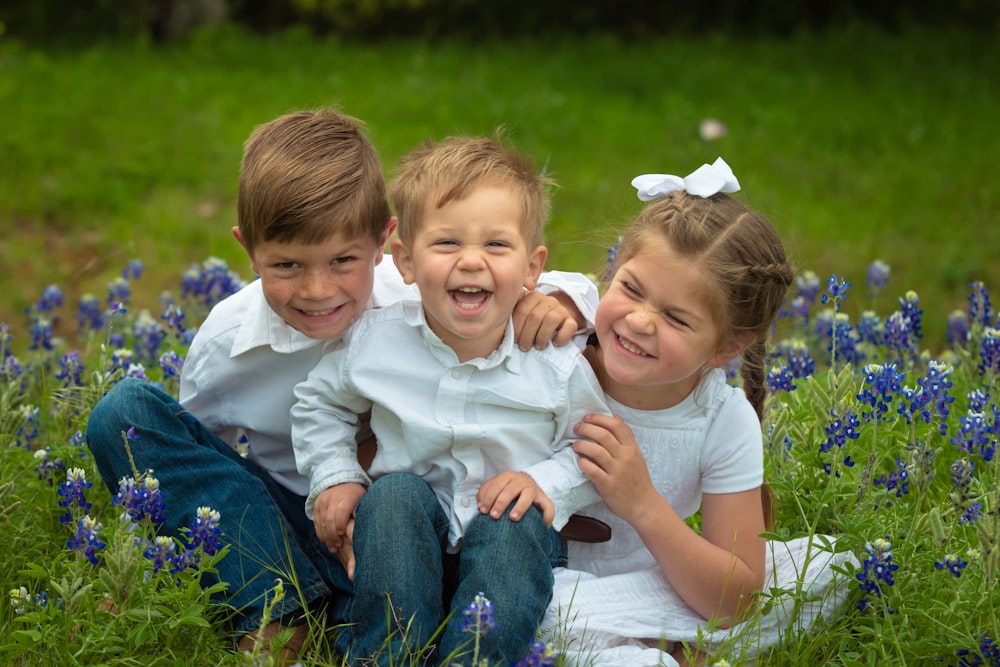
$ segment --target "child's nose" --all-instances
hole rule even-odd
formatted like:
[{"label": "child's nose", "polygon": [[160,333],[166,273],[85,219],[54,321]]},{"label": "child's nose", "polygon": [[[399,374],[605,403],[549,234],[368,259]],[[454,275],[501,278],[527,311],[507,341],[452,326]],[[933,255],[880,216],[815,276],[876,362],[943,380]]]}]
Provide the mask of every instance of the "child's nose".
[{"label": "child's nose", "polygon": [[629,313],[626,317],[626,322],[636,333],[651,334],[655,331],[655,325],[654,314],[645,308],[637,308]]},{"label": "child's nose", "polygon": [[458,268],[468,271],[473,270],[480,270],[484,265],[482,253],[478,248],[463,248],[460,252],[457,264]]},{"label": "child's nose", "polygon": [[333,283],[322,271],[307,271],[304,276],[301,286],[301,295],[305,298],[319,300],[330,296],[335,290]]}]

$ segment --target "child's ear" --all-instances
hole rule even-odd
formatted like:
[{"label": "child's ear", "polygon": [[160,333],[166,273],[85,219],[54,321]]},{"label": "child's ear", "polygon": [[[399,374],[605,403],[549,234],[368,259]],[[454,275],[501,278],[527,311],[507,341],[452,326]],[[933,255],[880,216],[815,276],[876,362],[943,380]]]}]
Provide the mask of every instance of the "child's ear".
[{"label": "child's ear", "polygon": [[375,264],[381,263],[385,249],[390,237],[396,229],[398,220],[396,216],[393,216],[388,219],[385,227],[379,237],[378,244],[378,253],[375,259]]},{"label": "child's ear", "polygon": [[406,284],[413,284],[415,280],[412,263],[412,257],[407,246],[398,237],[391,240],[391,250],[396,267]]},{"label": "child's ear", "polygon": [[535,248],[528,257],[527,275],[523,286],[530,290],[535,288],[544,267],[547,257],[547,246],[541,245]]},{"label": "child's ear", "polygon": [[234,237],[239,243],[246,253],[250,262],[252,272],[256,275],[261,275],[257,268],[256,263],[253,256],[248,249],[245,241],[238,226],[232,226],[231,231]]},{"label": "child's ear", "polygon": [[723,343],[712,358],[709,359],[707,366],[714,368],[721,368],[728,364],[731,360],[740,355],[755,342],[756,337],[753,332],[745,331],[732,337]]}]

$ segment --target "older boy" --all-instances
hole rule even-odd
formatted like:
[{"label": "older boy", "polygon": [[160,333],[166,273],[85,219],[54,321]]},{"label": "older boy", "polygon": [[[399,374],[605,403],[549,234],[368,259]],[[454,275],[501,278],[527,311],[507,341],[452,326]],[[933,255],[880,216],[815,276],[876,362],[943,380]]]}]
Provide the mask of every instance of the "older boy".
[{"label": "older boy", "polygon": [[[229,552],[218,564],[218,579],[228,584],[223,601],[234,609],[233,630],[240,648],[249,648],[258,632],[267,641],[285,627],[298,624],[305,608],[327,603],[333,623],[342,620],[351,584],[336,556],[318,539],[303,509],[309,481],[296,471],[291,443],[289,410],[294,401],[293,390],[320,358],[323,340],[338,338],[361,313],[411,294],[391,262],[382,262],[384,246],[394,228],[378,156],[354,119],[332,110],[289,113],[257,128],[246,143],[241,169],[238,203],[238,226],[232,230],[260,278],[216,306],[201,326],[189,350],[181,377],[180,403],[149,384],[129,379],[119,382],[95,407],[88,423],[87,440],[105,484],[114,492],[121,477],[133,475],[121,434],[134,425],[141,438],[130,445],[138,471],[153,470],[167,501],[162,531],[170,535],[191,524],[198,506],[209,506],[219,511]],[[540,344],[554,334],[560,343],[571,325],[549,297],[529,296],[522,338]],[[277,577],[286,580],[286,598],[273,610],[273,623],[260,629],[263,611]],[[291,660],[305,636],[305,625],[299,625],[280,659]],[[249,444],[245,458],[235,450],[241,437]],[[568,286],[574,277],[562,274],[553,277]]]},{"label": "older boy", "polygon": [[[421,301],[405,301],[366,315],[324,357],[295,392],[298,400],[292,410],[293,445],[300,471],[311,479],[307,507],[319,534],[335,541],[356,514],[353,538],[357,562],[351,611],[351,656],[366,659],[378,653],[379,665],[426,645],[443,619],[448,618],[434,659],[449,661],[470,641],[462,626],[462,611],[481,592],[495,604],[496,627],[477,640],[481,658],[510,662],[527,651],[552,592],[552,567],[565,561],[564,548],[555,530],[597,493],[575,463],[573,426],[587,413],[608,413],[599,384],[579,350],[572,346],[524,352],[516,347],[511,314],[523,292],[534,288],[548,254],[541,237],[548,210],[544,184],[531,162],[491,139],[454,138],[416,150],[403,161],[391,192],[400,219],[399,238],[392,243],[393,258],[407,284],[417,284]],[[357,461],[354,435],[360,416],[369,413],[379,449],[367,473]],[[394,623],[386,624],[388,603]]]}]

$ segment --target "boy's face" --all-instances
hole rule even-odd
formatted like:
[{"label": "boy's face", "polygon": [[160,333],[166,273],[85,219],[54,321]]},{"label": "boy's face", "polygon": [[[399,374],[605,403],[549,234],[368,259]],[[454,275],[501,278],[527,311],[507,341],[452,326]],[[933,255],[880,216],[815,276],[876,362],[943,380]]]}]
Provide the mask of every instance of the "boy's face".
[{"label": "boy's face", "polygon": [[[367,308],[373,291],[374,267],[382,260],[384,244],[395,225],[390,221],[378,242],[368,237],[346,238],[340,233],[321,243],[281,243],[270,241],[258,243],[250,257],[252,270],[260,276],[264,296],[270,308],[290,326],[311,338],[324,339],[337,337]],[[242,244],[238,228],[234,227],[232,232]]]},{"label": "boy's face", "polygon": [[440,208],[434,208],[429,195],[423,219],[409,246],[395,238],[392,247],[394,259],[405,282],[418,284],[427,323],[439,337],[456,352],[460,361],[487,356],[501,343],[510,316],[524,288],[533,289],[548,255],[545,246],[528,247],[521,230],[522,212],[518,201],[508,187],[484,186],[474,190],[464,199],[452,201]]}]

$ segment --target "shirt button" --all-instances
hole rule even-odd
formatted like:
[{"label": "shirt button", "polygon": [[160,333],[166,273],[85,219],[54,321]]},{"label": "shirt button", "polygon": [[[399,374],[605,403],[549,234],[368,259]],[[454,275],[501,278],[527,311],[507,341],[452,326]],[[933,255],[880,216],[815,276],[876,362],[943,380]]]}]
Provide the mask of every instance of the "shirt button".
[{"label": "shirt button", "polygon": [[462,372],[458,369],[454,369],[452,372],[452,377],[456,379],[460,379],[462,375]]},{"label": "shirt button", "polygon": [[469,507],[472,503],[472,499],[468,496],[464,496],[461,500],[461,504],[465,507]]}]

